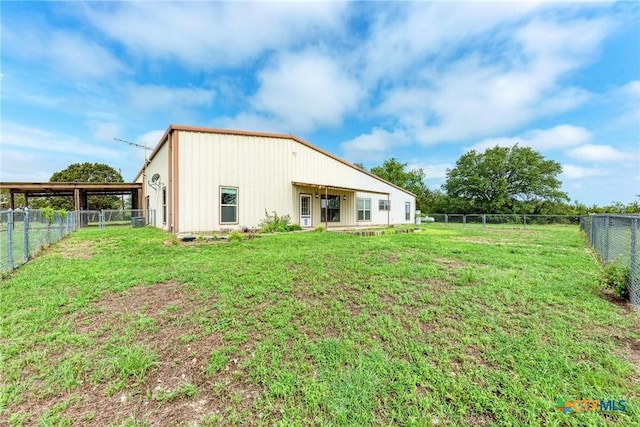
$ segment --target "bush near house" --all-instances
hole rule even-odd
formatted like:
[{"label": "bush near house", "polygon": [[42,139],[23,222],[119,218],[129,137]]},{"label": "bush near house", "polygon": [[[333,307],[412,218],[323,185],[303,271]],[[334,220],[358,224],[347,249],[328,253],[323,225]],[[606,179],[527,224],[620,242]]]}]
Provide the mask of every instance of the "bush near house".
[{"label": "bush near house", "polygon": [[265,217],[260,223],[261,230],[265,233],[271,233],[288,232],[298,230],[302,230],[300,226],[296,224],[291,224],[291,219],[290,215],[278,216],[277,212],[273,211],[271,215],[265,210]]}]

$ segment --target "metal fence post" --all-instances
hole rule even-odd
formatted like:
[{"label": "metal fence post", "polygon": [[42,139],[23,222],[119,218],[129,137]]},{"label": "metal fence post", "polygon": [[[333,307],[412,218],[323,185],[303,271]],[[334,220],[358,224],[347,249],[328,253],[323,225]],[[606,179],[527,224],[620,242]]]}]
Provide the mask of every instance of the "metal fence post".
[{"label": "metal fence post", "polygon": [[463,219],[462,217],[463,221],[463,225],[467,224],[466,223],[466,215],[463,215]]},{"label": "metal fence post", "polygon": [[590,237],[591,245],[591,246],[595,248],[595,223],[594,218],[595,220],[595,216],[593,213],[591,217],[590,216],[591,222],[591,230],[590,234],[591,238]]},{"label": "metal fence post", "polygon": [[58,214],[59,225],[60,231],[60,235],[58,240],[61,240],[64,235],[64,223],[63,219],[62,214]]},{"label": "metal fence post", "polygon": [[24,262],[26,263],[29,258],[29,213],[28,209],[25,209],[23,223],[23,248]]},{"label": "metal fence post", "polygon": [[486,228],[486,214],[483,214],[482,216],[482,220],[483,228]]},{"label": "metal fence post", "polygon": [[631,229],[631,253],[630,274],[631,278],[630,282],[630,300],[631,304],[637,307],[639,302],[638,287],[638,243],[637,238],[638,218],[632,218]]},{"label": "metal fence post", "polygon": [[608,262],[609,260],[609,255],[610,225],[609,217],[605,217],[605,234],[606,238],[605,238],[603,254],[605,261]]},{"label": "metal fence post", "polygon": [[526,228],[526,214],[523,214],[523,228]]},{"label": "metal fence post", "polygon": [[14,269],[13,254],[13,221],[14,217],[13,214],[13,210],[8,210],[7,233],[7,256],[8,268],[10,272]]},{"label": "metal fence post", "polygon": [[445,220],[445,224],[448,224],[448,214],[445,214],[444,216]]}]

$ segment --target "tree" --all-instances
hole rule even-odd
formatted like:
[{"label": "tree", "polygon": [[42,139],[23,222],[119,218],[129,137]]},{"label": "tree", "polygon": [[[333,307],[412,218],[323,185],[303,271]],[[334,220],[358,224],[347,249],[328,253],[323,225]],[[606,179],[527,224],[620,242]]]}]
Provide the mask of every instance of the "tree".
[{"label": "tree", "polygon": [[[105,183],[124,182],[120,172],[106,164],[85,162],[72,164],[63,170],[54,173],[48,182],[84,182]],[[121,198],[118,196],[88,196],[88,210],[117,209],[121,207]],[[47,200],[47,205],[55,209],[74,210],[72,197],[49,197]]]},{"label": "tree", "polygon": [[407,163],[400,163],[395,157],[387,160],[380,166],[373,167],[369,172],[395,185],[411,192],[416,195],[416,208],[424,212],[428,213],[431,193],[427,186],[424,184],[425,173],[422,168],[407,170]]},{"label": "tree", "polygon": [[448,169],[443,188],[449,196],[464,203],[467,212],[498,213],[538,213],[548,203],[559,203],[569,200],[567,194],[560,191],[561,183],[557,177],[562,171],[561,164],[551,160],[545,160],[542,155],[528,147],[496,147],[488,149],[482,153],[472,150],[462,155],[453,169]]},{"label": "tree", "polygon": [[365,171],[367,171],[366,167],[364,166],[365,165],[359,162],[357,162],[352,164],[355,164],[353,165]]}]

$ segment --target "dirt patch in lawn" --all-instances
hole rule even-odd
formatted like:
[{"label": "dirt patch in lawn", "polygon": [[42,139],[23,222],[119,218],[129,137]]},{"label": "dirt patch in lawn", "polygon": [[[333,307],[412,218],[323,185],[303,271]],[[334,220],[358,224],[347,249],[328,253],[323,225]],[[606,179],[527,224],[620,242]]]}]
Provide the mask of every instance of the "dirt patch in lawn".
[{"label": "dirt patch in lawn", "polygon": [[[136,420],[151,425],[190,425],[200,423],[204,417],[223,417],[231,409],[246,416],[248,424],[255,424],[253,403],[263,395],[261,386],[251,382],[242,365],[253,354],[255,339],[251,337],[244,344],[234,347],[227,353],[226,362],[212,370],[208,368],[212,352],[230,345],[225,339],[225,332],[212,327],[219,318],[215,300],[198,297],[193,291],[174,281],[147,286],[137,286],[126,291],[105,293],[86,313],[72,317],[76,333],[90,335],[95,345],[84,350],[87,362],[91,367],[75,387],[43,398],[38,396],[36,391],[26,391],[16,406],[7,408],[9,413],[22,414],[24,424],[35,424],[55,408],[58,414],[82,425],[118,425]],[[120,385],[118,373],[104,374],[104,366],[110,367],[110,350],[115,346],[140,347],[155,355],[156,364],[140,378],[128,377]],[[95,373],[103,375],[96,381]]]},{"label": "dirt patch in lawn", "polygon": [[65,259],[88,259],[94,255],[93,246],[93,242],[88,240],[84,241],[79,241],[64,239],[56,245],[51,249],[61,255]]},{"label": "dirt patch in lawn", "polygon": [[448,270],[452,270],[458,268],[463,267],[467,264],[457,259],[438,258],[434,258],[433,261],[434,261],[439,265],[444,268]]}]

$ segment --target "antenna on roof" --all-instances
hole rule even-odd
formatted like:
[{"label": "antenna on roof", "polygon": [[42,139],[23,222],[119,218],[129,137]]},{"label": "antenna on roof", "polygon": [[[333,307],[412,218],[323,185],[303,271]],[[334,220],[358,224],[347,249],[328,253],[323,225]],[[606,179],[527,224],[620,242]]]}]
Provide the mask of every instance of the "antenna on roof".
[{"label": "antenna on roof", "polygon": [[126,143],[126,144],[140,148],[143,148],[145,151],[145,161],[148,160],[147,152],[148,148],[146,144],[146,139],[144,144],[145,145],[143,145],[129,141],[117,138],[112,138],[115,140]]}]

